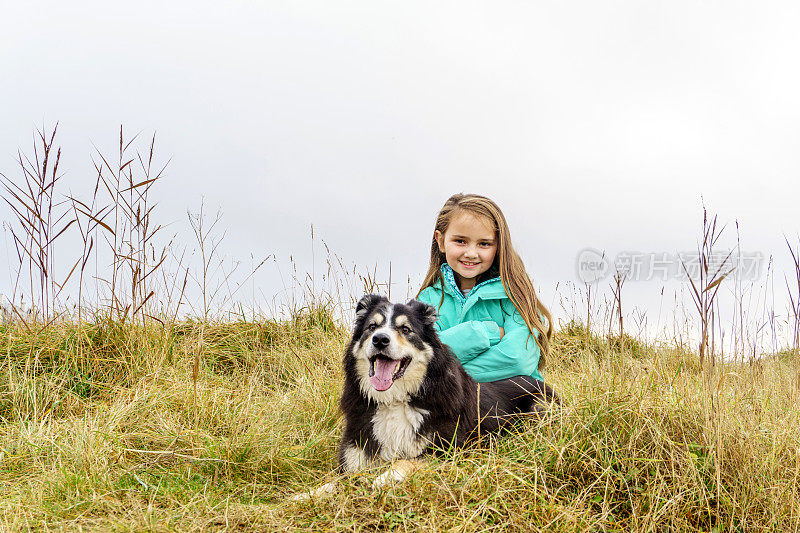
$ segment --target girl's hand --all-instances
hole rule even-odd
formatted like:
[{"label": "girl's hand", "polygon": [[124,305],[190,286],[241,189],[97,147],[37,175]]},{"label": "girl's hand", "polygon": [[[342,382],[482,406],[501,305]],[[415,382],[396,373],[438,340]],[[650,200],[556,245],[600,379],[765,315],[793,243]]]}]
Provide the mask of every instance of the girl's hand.
[{"label": "girl's hand", "polygon": [[502,339],[503,335],[504,337],[505,332],[503,328],[498,326],[500,333],[500,338]]}]

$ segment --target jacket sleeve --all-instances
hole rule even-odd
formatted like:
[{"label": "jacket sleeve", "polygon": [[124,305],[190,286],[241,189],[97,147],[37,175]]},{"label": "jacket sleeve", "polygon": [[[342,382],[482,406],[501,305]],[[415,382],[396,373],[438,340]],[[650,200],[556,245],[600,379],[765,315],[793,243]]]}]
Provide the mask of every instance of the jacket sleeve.
[{"label": "jacket sleeve", "polygon": [[462,364],[466,364],[480,354],[488,350],[491,346],[500,342],[500,334],[499,327],[494,321],[467,321],[444,330],[439,330],[439,336],[442,342],[450,347]]},{"label": "jacket sleeve", "polygon": [[[443,316],[434,324],[439,334],[440,340],[450,348],[460,361],[464,364],[500,341],[501,337],[499,327],[494,321],[467,321],[451,326],[446,321]],[[437,308],[441,298],[441,292],[426,289],[419,295],[418,300]]]},{"label": "jacket sleeve", "polygon": [[528,327],[515,307],[513,313],[507,317],[503,325],[505,333],[500,341],[466,362],[462,362],[465,369],[476,381],[483,382],[499,380],[521,375],[532,376],[538,379],[543,379],[537,370],[540,357],[540,349],[536,339],[538,332],[534,330],[534,335],[530,335]]}]

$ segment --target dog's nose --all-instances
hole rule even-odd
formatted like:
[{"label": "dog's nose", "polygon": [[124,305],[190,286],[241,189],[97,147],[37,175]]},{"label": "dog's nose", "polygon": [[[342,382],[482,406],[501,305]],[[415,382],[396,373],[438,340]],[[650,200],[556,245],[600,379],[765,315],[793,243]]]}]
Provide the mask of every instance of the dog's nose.
[{"label": "dog's nose", "polygon": [[390,342],[390,339],[388,335],[384,333],[378,333],[372,336],[372,341],[373,345],[378,348],[384,348],[388,346]]}]

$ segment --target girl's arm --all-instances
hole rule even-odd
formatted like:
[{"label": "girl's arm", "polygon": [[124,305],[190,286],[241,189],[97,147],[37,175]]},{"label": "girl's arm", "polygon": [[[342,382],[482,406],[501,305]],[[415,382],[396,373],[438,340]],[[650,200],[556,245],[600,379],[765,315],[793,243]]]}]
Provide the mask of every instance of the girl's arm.
[{"label": "girl's arm", "polygon": [[460,361],[464,365],[497,344],[503,336],[498,325],[492,321],[467,321],[455,326],[439,331],[439,339],[450,348]]},{"label": "girl's arm", "polygon": [[527,326],[515,307],[513,313],[507,317],[503,325],[505,334],[499,342],[466,362],[462,362],[465,369],[477,382],[483,382],[499,380],[521,375],[532,376],[537,379],[544,380],[538,370],[538,365],[540,357],[540,349],[535,336],[539,333],[535,331],[532,337]]},{"label": "girl's arm", "polygon": [[[466,321],[451,327],[444,318],[440,316],[435,325],[439,333],[440,340],[449,347],[461,362],[463,364],[471,360],[492,346],[498,343],[503,336],[501,329],[494,321]],[[428,287],[418,297],[419,301],[431,305],[437,309],[441,301],[441,292]]]}]

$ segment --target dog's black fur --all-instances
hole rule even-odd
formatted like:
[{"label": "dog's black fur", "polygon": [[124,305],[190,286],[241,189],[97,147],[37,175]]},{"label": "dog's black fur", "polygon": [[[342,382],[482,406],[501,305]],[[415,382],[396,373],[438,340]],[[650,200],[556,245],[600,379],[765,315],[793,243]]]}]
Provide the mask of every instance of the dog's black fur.
[{"label": "dog's black fur", "polygon": [[[409,455],[429,453],[470,444],[481,434],[497,433],[522,415],[543,414],[549,403],[559,401],[553,390],[546,384],[529,376],[519,376],[493,382],[477,384],[467,373],[448,347],[441,342],[434,327],[437,317],[435,308],[415,300],[402,304],[392,304],[384,297],[368,294],[358,303],[353,337],[344,354],[344,386],[340,404],[346,423],[338,454],[340,471],[345,472],[355,471],[377,460],[415,459]],[[374,375],[373,363],[366,355],[370,351],[381,350],[372,338],[378,331],[394,335],[392,342],[397,344],[392,362],[411,352],[413,356],[408,366],[398,365],[404,374],[393,380],[390,388],[384,392],[372,389],[363,372],[369,367],[370,376]],[[400,413],[411,413],[404,432],[385,421],[382,431],[376,428],[379,410],[396,409],[384,420],[396,420]],[[416,445],[405,448],[387,440],[386,435],[395,435],[395,428],[398,435],[413,432]],[[379,316],[391,316],[391,323],[374,325]],[[348,449],[350,457],[359,456],[360,461],[348,460]],[[387,454],[389,446],[397,452]]]}]

